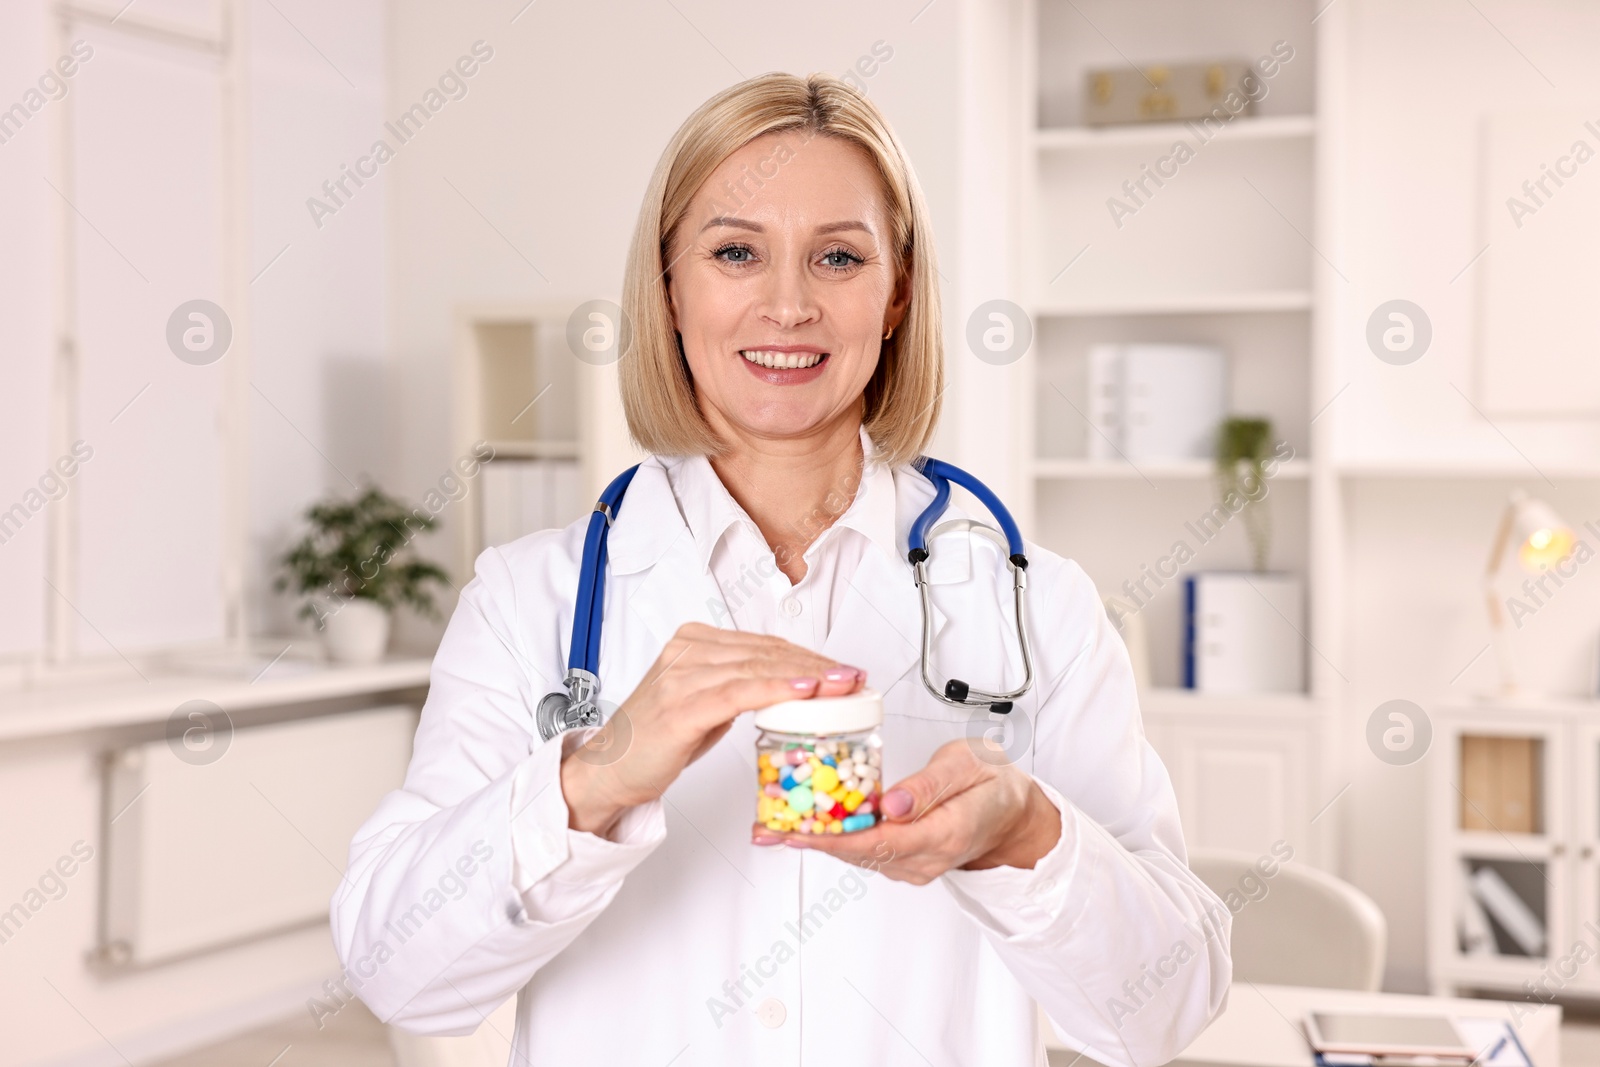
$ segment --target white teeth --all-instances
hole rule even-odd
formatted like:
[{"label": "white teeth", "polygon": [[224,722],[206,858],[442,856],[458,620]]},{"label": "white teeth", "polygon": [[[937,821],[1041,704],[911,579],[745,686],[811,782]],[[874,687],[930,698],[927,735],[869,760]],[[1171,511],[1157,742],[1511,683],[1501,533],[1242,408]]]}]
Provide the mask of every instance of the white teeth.
[{"label": "white teeth", "polygon": [[787,353],[764,350],[745,350],[741,353],[746,360],[771,369],[801,369],[813,366],[821,360],[824,354],[814,353]]}]

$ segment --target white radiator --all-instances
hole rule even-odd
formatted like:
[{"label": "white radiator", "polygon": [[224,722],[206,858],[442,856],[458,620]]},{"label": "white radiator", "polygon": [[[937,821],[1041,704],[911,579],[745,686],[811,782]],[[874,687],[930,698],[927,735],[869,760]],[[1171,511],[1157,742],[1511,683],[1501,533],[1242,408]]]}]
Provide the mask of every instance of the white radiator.
[{"label": "white radiator", "polygon": [[[104,771],[103,870],[98,960],[107,967],[142,967],[326,919],[330,899],[343,874],[348,848],[356,830],[386,793],[402,784],[419,713],[414,707],[394,706],[231,731],[219,757],[216,753],[227,730],[194,734],[195,747],[161,739],[108,753]],[[211,728],[197,718],[197,732]]]}]

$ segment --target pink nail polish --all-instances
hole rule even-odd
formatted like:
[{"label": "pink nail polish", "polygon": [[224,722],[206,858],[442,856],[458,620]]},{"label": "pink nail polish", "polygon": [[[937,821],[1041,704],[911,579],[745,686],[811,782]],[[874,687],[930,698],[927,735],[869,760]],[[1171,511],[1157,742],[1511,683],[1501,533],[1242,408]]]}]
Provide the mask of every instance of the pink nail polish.
[{"label": "pink nail polish", "polygon": [[831,682],[841,682],[852,681],[860,674],[855,668],[842,666],[828,669],[824,674],[824,680]]},{"label": "pink nail polish", "polygon": [[801,692],[809,692],[818,686],[818,679],[814,678],[790,678],[789,683],[791,688]]}]

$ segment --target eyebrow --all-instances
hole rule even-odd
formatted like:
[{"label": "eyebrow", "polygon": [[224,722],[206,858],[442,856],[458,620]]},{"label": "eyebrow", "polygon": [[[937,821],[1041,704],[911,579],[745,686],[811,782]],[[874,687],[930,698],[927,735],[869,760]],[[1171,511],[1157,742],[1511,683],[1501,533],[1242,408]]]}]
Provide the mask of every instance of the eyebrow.
[{"label": "eyebrow", "polygon": [[[701,227],[701,232],[714,227],[723,227],[743,229],[758,233],[766,232],[761,224],[752,221],[730,216],[718,216],[710,219]],[[814,231],[819,235],[850,231],[858,231],[871,235],[873,231],[864,222],[852,220],[823,224]]]}]

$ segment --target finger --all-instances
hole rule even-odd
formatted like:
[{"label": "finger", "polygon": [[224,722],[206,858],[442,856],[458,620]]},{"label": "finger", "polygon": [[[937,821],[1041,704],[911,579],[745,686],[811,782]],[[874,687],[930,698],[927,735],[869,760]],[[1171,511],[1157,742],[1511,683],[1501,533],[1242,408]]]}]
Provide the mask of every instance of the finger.
[{"label": "finger", "polygon": [[[807,658],[795,658],[785,656],[738,660],[725,663],[682,665],[654,680],[651,685],[658,685],[679,699],[693,699],[696,694],[735,679],[782,679],[796,682],[797,693],[788,699],[804,698],[816,695],[835,696],[854,691],[860,684],[862,673],[858,669]],[[811,679],[819,683],[814,691],[808,691],[797,683],[801,679]]]},{"label": "finger", "polygon": [[679,628],[653,668],[652,681],[665,676],[669,671],[687,666],[734,664],[749,660],[757,660],[767,664],[766,673],[788,677],[816,675],[823,682],[818,695],[837,696],[855,692],[865,684],[866,672],[775,636],[720,629],[699,623],[688,623]]},{"label": "finger", "polygon": [[702,731],[732,721],[744,712],[758,710],[783,701],[814,696],[818,686],[818,680],[813,677],[782,678],[762,677],[732,677],[696,693],[688,700],[686,709],[696,728]]},{"label": "finger", "polygon": [[[696,623],[681,626],[675,637],[695,643],[694,662],[715,663],[733,662],[745,657],[778,657],[793,656],[814,662],[825,668],[841,666],[836,660],[777,636],[732,630],[723,630]],[[864,677],[865,672],[857,669],[858,675]]]},{"label": "finger", "polygon": [[840,834],[809,834],[764,832],[781,838],[781,844],[826,853],[870,873],[880,873],[892,879],[919,885],[927,883],[954,865],[955,857],[949,853],[948,828],[933,830],[928,822],[917,824],[880,823],[867,830]]},{"label": "finger", "polygon": [[778,636],[749,631],[718,627],[692,621],[679,627],[672,640],[680,640],[708,647],[727,646],[777,650],[782,649],[810,651]]},{"label": "finger", "polygon": [[937,749],[926,767],[897,783],[884,793],[880,807],[886,819],[892,821],[913,821],[930,809],[982,781],[993,769],[976,759],[966,741],[952,741]]}]

